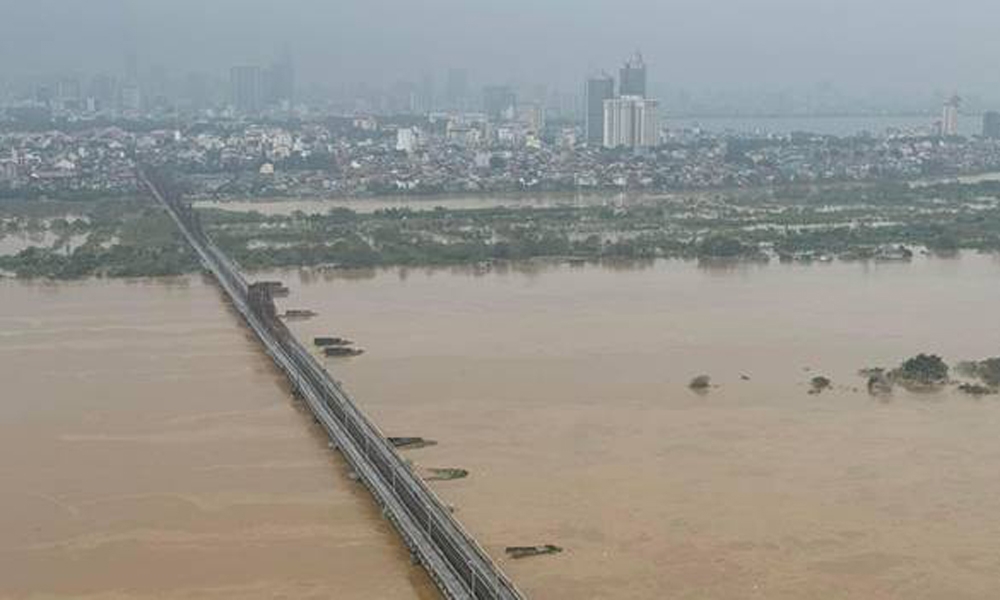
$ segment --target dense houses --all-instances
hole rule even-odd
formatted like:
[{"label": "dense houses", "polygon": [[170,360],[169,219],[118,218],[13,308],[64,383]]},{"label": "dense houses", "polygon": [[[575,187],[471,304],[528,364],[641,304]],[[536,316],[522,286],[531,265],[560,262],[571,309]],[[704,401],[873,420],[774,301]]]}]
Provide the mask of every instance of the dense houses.
[{"label": "dense houses", "polygon": [[0,196],[15,197],[80,197],[95,198],[132,193],[136,188],[134,161],[136,136],[114,127],[110,127],[74,133],[56,132],[30,133],[0,133]]},{"label": "dense houses", "polygon": [[583,144],[581,132],[570,124],[549,125],[529,119],[498,124],[479,114],[437,114],[424,118],[330,118],[308,122],[275,122],[236,120],[201,121],[172,126],[78,127],[71,131],[0,133],[0,195],[11,196],[126,194],[135,190],[134,167],[137,161],[168,166],[188,177],[195,196],[297,196],[327,197],[390,194],[476,193],[607,190],[658,191],[904,179],[1000,171],[1000,143],[991,139],[894,135],[843,138],[803,134],[779,136],[717,135],[696,131],[668,131],[658,146],[640,151],[597,148]]}]

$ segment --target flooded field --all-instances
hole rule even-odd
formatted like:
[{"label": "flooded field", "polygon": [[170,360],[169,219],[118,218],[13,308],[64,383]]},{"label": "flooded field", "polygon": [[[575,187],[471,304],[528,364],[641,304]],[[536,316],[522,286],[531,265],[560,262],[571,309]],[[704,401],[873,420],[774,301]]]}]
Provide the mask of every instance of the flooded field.
[{"label": "flooded field", "polygon": [[86,242],[87,235],[79,235],[63,238],[51,231],[37,232],[0,236],[0,256],[14,255],[29,248],[48,248],[68,254]]},{"label": "flooded field", "polygon": [[329,199],[307,199],[205,200],[195,201],[192,205],[203,210],[209,208],[237,212],[259,212],[266,215],[290,215],[299,211],[308,214],[325,214],[333,209],[344,208],[363,214],[390,209],[406,209],[416,211],[427,211],[442,208],[454,210],[493,208],[498,207],[521,208],[549,208],[563,206],[598,206],[607,204],[643,202],[664,196],[656,195],[639,195],[629,196],[610,192],[606,193],[517,195],[501,196],[495,195],[451,196],[355,198]]},{"label": "flooded field", "polygon": [[0,598],[173,599],[324,598],[425,600],[438,597],[421,570],[410,565],[406,551],[337,455],[327,449],[325,437],[295,404],[274,368],[223,302],[215,286],[195,277],[175,280],[25,284],[0,280],[0,513]]},{"label": "flooded field", "polygon": [[[694,263],[660,261],[644,268],[538,267],[476,274],[459,270],[393,270],[305,276],[283,274],[294,290],[284,306],[318,310],[320,317],[291,324],[301,337],[342,334],[367,350],[361,358],[329,360],[330,366],[389,435],[417,435],[440,443],[408,454],[418,467],[469,469],[470,477],[433,485],[495,556],[507,545],[557,544],[565,553],[505,563],[505,568],[532,597],[545,598],[989,599],[1000,591],[1000,435],[1000,397],[975,399],[950,388],[938,393],[869,397],[859,368],[894,365],[919,352],[937,352],[954,362],[1000,355],[1000,321],[993,316],[1000,291],[1000,260],[971,254],[954,260],[921,259],[908,264],[847,263],[703,268]],[[704,372],[718,386],[701,395],[687,389],[691,378]],[[809,395],[809,380],[819,374],[833,379],[833,390]]]}]

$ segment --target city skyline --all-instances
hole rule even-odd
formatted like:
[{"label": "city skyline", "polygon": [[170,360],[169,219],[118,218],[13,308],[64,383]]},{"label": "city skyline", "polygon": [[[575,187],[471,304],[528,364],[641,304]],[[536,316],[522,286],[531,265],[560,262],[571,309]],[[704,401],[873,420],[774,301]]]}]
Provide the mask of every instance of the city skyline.
[{"label": "city skyline", "polygon": [[[291,11],[260,2],[224,0],[204,5],[188,0],[140,7],[126,0],[94,0],[85,4],[42,0],[27,5],[6,0],[0,3],[5,17],[0,25],[0,70],[9,82],[24,82],[52,75],[122,73],[133,59],[142,73],[158,67],[183,75],[191,72],[224,73],[238,64],[267,64],[285,42],[294,47],[301,85],[338,89],[363,83],[371,87],[388,87],[399,81],[420,82],[425,73],[433,73],[440,88],[449,69],[465,70],[476,84],[545,85],[561,91],[575,90],[582,75],[616,55],[616,48],[639,49],[658,72],[649,82],[651,96],[663,97],[672,92],[815,95],[825,89],[847,96],[904,100],[907,95],[946,95],[960,89],[972,105],[976,96],[1000,97],[1000,75],[993,67],[993,56],[1000,54],[1000,44],[985,25],[996,9],[984,0],[960,0],[951,6],[932,7],[913,16],[899,0],[884,0],[874,6],[854,0],[830,8],[817,1],[763,0],[748,11],[729,1],[702,6],[688,1],[661,3],[627,0],[625,5],[594,1],[572,3],[556,1],[539,6],[518,0],[483,11],[453,1],[437,0],[414,7],[398,0],[344,6],[335,11],[314,0],[299,0]],[[48,31],[47,44],[38,44],[35,31]],[[577,33],[573,37],[552,33],[568,26]],[[629,15],[645,14],[620,32]],[[444,21],[450,25],[443,35],[437,26]],[[589,39],[602,39],[602,44],[582,43]],[[184,43],[173,43],[182,34]]]},{"label": "city skyline", "polygon": [[[589,84],[605,77],[611,80],[611,95],[636,95],[621,92],[617,81],[633,73],[641,92],[647,89],[646,80],[656,77],[659,67],[647,72],[646,62],[638,50],[629,55],[610,51],[606,66],[619,65],[607,70],[592,69],[567,91],[538,84],[499,82],[477,78],[466,68],[450,68],[441,73],[424,72],[412,81],[396,81],[386,86],[344,83],[335,89],[320,89],[302,81],[297,58],[286,42],[268,59],[256,63],[243,61],[216,72],[197,71],[173,72],[159,64],[143,70],[133,55],[126,55],[122,71],[48,75],[24,86],[4,88],[0,80],[0,102],[13,103],[33,102],[59,109],[105,112],[109,109],[134,113],[155,110],[222,110],[228,107],[251,114],[266,109],[292,110],[298,105],[344,112],[383,114],[424,114],[435,111],[490,112],[488,97],[500,90],[512,98],[510,109],[519,101],[537,104],[558,118],[578,119],[586,129],[588,118],[599,122],[597,106],[610,96],[606,92],[595,105],[588,96]],[[977,116],[995,109],[1000,101],[959,90],[936,90],[908,97],[906,103],[893,103],[891,99],[848,96],[829,83],[796,93],[787,90],[731,91],[708,90],[699,92],[679,88],[663,91],[652,85],[645,97],[659,100],[670,114],[678,116],[836,116],[940,115],[940,106],[961,92],[960,116]],[[236,73],[254,73],[257,98],[248,104],[242,101],[248,95],[236,93]]]}]

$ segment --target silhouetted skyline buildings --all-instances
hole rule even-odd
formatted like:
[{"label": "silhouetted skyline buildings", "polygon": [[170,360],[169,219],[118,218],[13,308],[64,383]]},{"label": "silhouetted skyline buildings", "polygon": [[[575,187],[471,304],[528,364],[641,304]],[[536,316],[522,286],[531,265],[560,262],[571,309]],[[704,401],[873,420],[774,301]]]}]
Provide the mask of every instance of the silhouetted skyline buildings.
[{"label": "silhouetted skyline buildings", "polygon": [[[238,63],[221,71],[211,69],[175,71],[161,65],[147,63],[145,56],[123,51],[116,71],[44,74],[25,84],[14,85],[0,73],[0,104],[31,104],[41,110],[133,116],[146,113],[181,114],[196,112],[218,115],[262,112],[319,111],[335,114],[419,115],[440,111],[487,112],[485,87],[506,87],[514,94],[514,107],[519,103],[538,105],[547,120],[568,120],[582,124],[580,137],[595,145],[600,130],[595,101],[585,81],[570,92],[552,84],[530,84],[514,79],[496,81],[485,78],[477,67],[456,66],[438,71],[423,68],[411,77],[388,86],[342,82],[326,87],[299,79],[299,69],[289,50],[278,48],[272,61]],[[627,80],[624,88],[615,84],[615,93],[646,91],[646,98],[656,98],[671,117],[842,116],[930,115],[935,122],[941,118],[941,107],[951,94],[939,91],[908,98],[903,105],[879,98],[847,96],[831,83],[819,85],[807,93],[795,93],[782,89],[693,91],[665,85],[651,73],[643,55],[635,54],[610,73]],[[1000,104],[964,91],[961,114],[978,117]],[[233,78],[236,66],[260,68],[259,75]],[[597,97],[606,101],[609,95],[602,91]]]},{"label": "silhouetted skyline buildings", "polygon": [[631,96],[646,97],[647,93],[647,74],[646,65],[642,55],[638,50],[625,63],[621,68],[619,74],[619,95],[624,96]]},{"label": "silhouetted skyline buildings", "polygon": [[615,95],[615,82],[613,77],[605,72],[587,79],[585,86],[585,139],[588,145],[596,147],[603,145],[605,121],[604,115],[605,101],[613,99]]}]

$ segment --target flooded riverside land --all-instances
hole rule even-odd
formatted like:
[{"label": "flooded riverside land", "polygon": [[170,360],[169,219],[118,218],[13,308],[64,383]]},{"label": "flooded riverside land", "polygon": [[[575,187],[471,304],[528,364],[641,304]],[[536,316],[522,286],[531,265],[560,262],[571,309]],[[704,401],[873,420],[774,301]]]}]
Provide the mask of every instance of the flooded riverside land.
[{"label": "flooded riverside land", "polygon": [[408,554],[360,485],[349,479],[346,466],[308,414],[294,403],[281,377],[225,303],[215,285],[197,276],[174,279],[108,282],[95,280],[54,284],[0,281],[0,593],[0,598],[172,599],[323,598],[424,600],[438,597],[422,570],[409,564]]},{"label": "flooded riverside land", "polygon": [[321,215],[337,209],[347,209],[360,214],[366,214],[387,210],[431,211],[440,209],[453,210],[485,209],[502,207],[515,208],[541,208],[599,206],[616,203],[631,202],[647,202],[669,195],[665,194],[631,194],[608,192],[514,194],[502,195],[462,195],[394,196],[346,198],[286,198],[243,200],[197,200],[192,203],[197,209],[214,209],[240,213],[256,212],[270,216],[289,216],[299,212],[309,215]]},{"label": "flooded riverside land", "polygon": [[[436,444],[401,450],[421,474],[468,472],[462,478],[437,477],[430,483],[457,516],[531,598],[987,599],[995,597],[1000,560],[1000,395],[971,396],[950,385],[934,391],[870,395],[859,368],[894,367],[919,352],[937,352],[953,363],[999,355],[1000,258],[966,252],[952,259],[917,257],[909,262],[842,262],[803,264],[711,264],[675,260],[577,265],[536,261],[484,268],[276,271],[256,275],[285,281],[292,290],[280,308],[316,311],[312,318],[288,321],[294,332],[311,347],[314,336],[343,336],[365,351],[360,357],[321,359],[388,436],[419,436]],[[197,276],[173,279],[52,284],[0,283],[0,379],[5,383],[0,412],[0,598],[435,598],[436,593],[348,470],[212,284]],[[557,554],[512,559],[506,547],[560,546]],[[688,385],[699,374],[711,377],[708,389],[694,391]],[[814,394],[813,378],[829,377],[830,388]]]},{"label": "flooded riverside land", "polygon": [[[890,395],[870,396],[859,368],[892,367],[920,352],[936,352],[954,362],[1000,354],[1000,321],[993,317],[1000,292],[1000,259],[970,253],[954,259],[919,258],[909,263],[701,266],[697,262],[659,261],[643,266],[526,266],[488,272],[420,269],[279,274],[293,289],[283,306],[317,310],[319,317],[290,323],[304,342],[321,335],[345,336],[367,352],[358,358],[325,360],[388,435],[425,437],[438,445],[406,452],[418,468],[465,468],[468,478],[432,484],[491,553],[500,556],[505,547],[550,544],[564,548],[560,554],[504,562],[505,569],[532,598],[985,599],[995,597],[1000,566],[1000,396],[971,397],[952,387],[917,394],[898,387]],[[699,393],[687,386],[700,373],[711,376],[712,387]],[[811,382],[818,375],[832,380],[830,389],[814,394]]]}]

